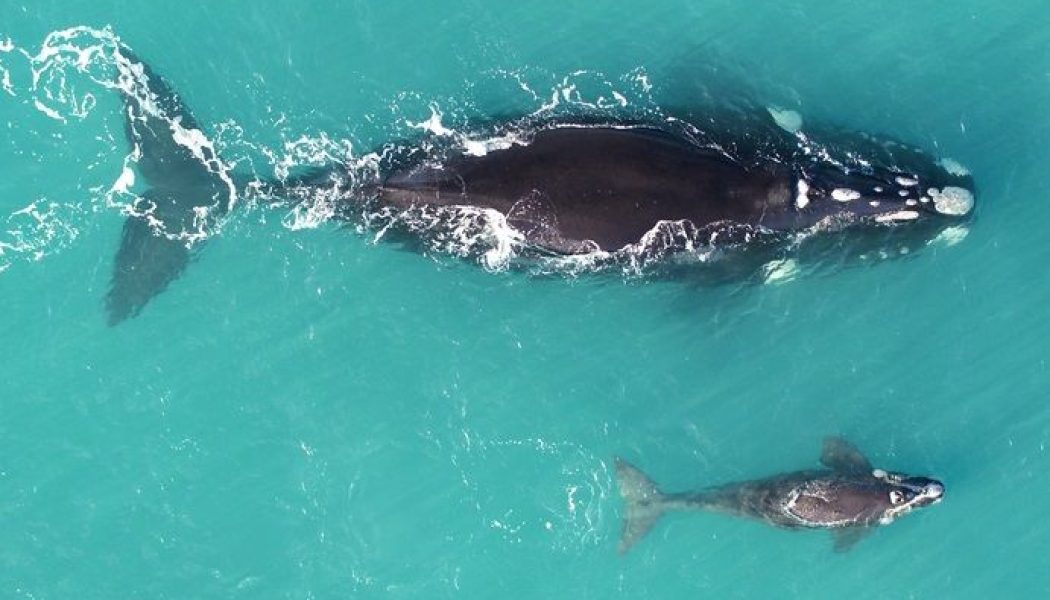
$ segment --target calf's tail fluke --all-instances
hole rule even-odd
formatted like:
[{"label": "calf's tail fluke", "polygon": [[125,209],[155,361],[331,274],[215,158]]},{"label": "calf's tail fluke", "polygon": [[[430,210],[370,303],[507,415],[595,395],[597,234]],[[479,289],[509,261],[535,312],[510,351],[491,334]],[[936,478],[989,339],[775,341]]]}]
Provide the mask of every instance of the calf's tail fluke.
[{"label": "calf's tail fluke", "polygon": [[619,547],[620,554],[626,552],[651,529],[654,524],[668,509],[668,498],[645,473],[621,458],[616,458],[615,464],[619,489],[625,503],[623,527]]}]

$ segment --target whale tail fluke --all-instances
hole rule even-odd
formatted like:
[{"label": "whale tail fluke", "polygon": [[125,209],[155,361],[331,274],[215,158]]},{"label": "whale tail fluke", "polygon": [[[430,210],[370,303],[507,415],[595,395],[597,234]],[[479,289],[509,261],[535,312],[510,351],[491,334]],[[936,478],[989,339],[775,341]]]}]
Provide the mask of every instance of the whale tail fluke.
[{"label": "whale tail fluke", "polygon": [[[113,327],[126,319],[136,316],[151,298],[164,290],[170,282],[179,276],[191,260],[191,250],[184,241],[170,238],[162,232],[154,230],[146,219],[130,215],[124,222],[120,245],[115,256],[110,288],[104,298],[108,324]],[[143,196],[152,198],[163,203],[165,198],[154,190],[150,190]]]},{"label": "whale tail fluke", "polygon": [[[130,157],[146,187],[128,208],[120,245],[115,258],[110,288],[105,299],[109,325],[115,325],[139,313],[144,306],[181,274],[191,260],[194,251],[220,217],[228,211],[236,195],[232,179],[209,141],[205,138],[192,114],[167,83],[126,47],[121,47],[115,57],[121,75],[117,86],[124,104],[125,130],[132,152]],[[136,178],[128,173],[129,186]]]},{"label": "whale tail fluke", "polygon": [[625,553],[652,528],[654,524],[668,509],[668,498],[646,474],[621,458],[617,458],[615,462],[618,485],[625,504],[625,512],[619,550],[621,554]]}]

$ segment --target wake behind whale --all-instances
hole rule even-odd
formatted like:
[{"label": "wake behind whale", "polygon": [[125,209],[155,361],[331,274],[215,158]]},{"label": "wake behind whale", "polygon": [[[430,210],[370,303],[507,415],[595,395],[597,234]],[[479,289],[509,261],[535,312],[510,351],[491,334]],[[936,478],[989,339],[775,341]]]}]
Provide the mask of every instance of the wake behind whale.
[{"label": "wake behind whale", "polygon": [[686,263],[718,276],[749,277],[771,264],[800,257],[817,258],[830,249],[848,246],[855,255],[881,248],[888,238],[900,238],[917,248],[972,215],[975,188],[969,175],[910,146],[866,135],[837,132],[826,137],[835,141],[821,146],[775,111],[757,117],[763,128],[741,136],[739,128],[705,128],[670,115],[659,120],[589,116],[511,119],[485,132],[485,141],[440,133],[376,152],[377,164],[363,175],[340,164],[261,183],[233,173],[208,144],[196,119],[171,87],[124,46],[112,51],[125,84],[116,86],[124,101],[125,127],[139,176],[148,186],[126,221],[106,302],[111,325],[136,314],[185,270],[201,241],[170,233],[202,230],[231,209],[235,199],[248,188],[296,207],[321,201],[332,218],[373,227],[379,235],[396,234],[462,255],[477,255],[484,263],[587,266],[595,270],[625,264],[655,271]]}]

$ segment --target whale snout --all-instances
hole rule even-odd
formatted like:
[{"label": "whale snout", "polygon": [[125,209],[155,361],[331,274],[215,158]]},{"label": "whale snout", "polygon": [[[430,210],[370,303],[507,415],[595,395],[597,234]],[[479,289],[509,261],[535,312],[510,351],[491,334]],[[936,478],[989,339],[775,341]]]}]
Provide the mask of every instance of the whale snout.
[{"label": "whale snout", "polygon": [[922,495],[935,501],[939,501],[943,498],[945,490],[944,485],[938,481],[932,481],[925,486],[923,490]]},{"label": "whale snout", "polygon": [[966,216],[973,210],[975,198],[973,192],[966,188],[954,186],[946,186],[942,189],[930,188],[927,192],[933,203],[936,212],[948,216]]},{"label": "whale snout", "polygon": [[910,477],[902,480],[900,484],[902,487],[907,489],[906,496],[910,497],[910,505],[917,507],[923,507],[932,505],[938,503],[943,499],[945,492],[945,486],[941,481],[924,477]]}]

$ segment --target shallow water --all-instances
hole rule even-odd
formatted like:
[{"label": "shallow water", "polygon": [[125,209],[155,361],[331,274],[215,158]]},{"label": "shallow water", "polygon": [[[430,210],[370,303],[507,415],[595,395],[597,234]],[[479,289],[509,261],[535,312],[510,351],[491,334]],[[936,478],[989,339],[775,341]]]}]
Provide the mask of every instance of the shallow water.
[{"label": "shallow water", "polygon": [[[372,597],[669,598],[699,593],[735,597],[1020,597],[1050,592],[1050,543],[1042,517],[1050,487],[1046,265],[1050,255],[1041,224],[1050,218],[1043,176],[1050,159],[1050,10],[1035,1],[1000,7],[966,1],[940,11],[901,1],[830,8],[818,3],[665,2],[642,10],[634,2],[582,6],[549,2],[502,8],[490,3],[253,3],[239,8],[93,1],[7,4],[0,11],[0,82],[8,72],[10,92],[0,89],[0,221],[0,331],[5,347],[0,382],[0,595],[15,598],[367,598]],[[528,113],[557,98],[582,104],[622,97],[645,106],[686,102],[705,76],[741,80],[810,119],[898,137],[956,158],[974,173],[980,192],[977,217],[961,244],[928,248],[909,257],[766,285],[701,288],[675,281],[529,277],[439,255],[424,256],[332,224],[305,222],[257,205],[234,212],[182,277],[133,320],[107,328],[102,304],[121,231],[123,195],[110,193],[127,153],[117,95],[69,68],[67,82],[33,82],[31,64],[48,34],[79,25],[110,30],[174,84],[219,146],[258,171],[364,153],[437,114],[449,129],[481,116]],[[717,515],[670,516],[625,557],[616,553],[622,509],[611,464],[623,455],[675,491],[816,465],[821,439],[832,432],[849,437],[880,467],[940,477],[948,487],[946,501],[877,532],[848,554],[835,555],[824,532],[791,533]]]}]

